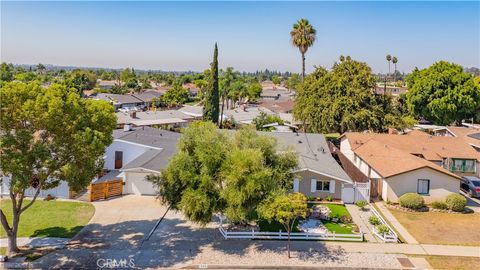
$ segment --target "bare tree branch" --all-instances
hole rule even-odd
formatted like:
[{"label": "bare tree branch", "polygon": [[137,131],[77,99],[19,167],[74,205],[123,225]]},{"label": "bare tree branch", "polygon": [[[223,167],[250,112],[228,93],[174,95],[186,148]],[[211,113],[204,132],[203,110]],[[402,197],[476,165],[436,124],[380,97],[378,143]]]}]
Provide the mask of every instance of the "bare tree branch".
[{"label": "bare tree branch", "polygon": [[34,203],[40,192],[41,187],[39,186],[37,189],[33,198],[31,202],[30,200],[30,204],[29,202],[24,208],[20,210],[20,214],[24,212],[26,210]]}]

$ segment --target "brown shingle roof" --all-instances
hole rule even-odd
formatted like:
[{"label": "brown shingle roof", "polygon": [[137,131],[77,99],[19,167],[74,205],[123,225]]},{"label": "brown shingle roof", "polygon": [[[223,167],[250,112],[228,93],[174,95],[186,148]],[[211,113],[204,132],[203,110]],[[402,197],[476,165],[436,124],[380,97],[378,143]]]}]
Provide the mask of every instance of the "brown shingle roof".
[{"label": "brown shingle roof", "polygon": [[448,129],[449,130],[457,137],[462,139],[468,143],[472,145],[480,146],[480,139],[477,139],[470,135],[476,134],[480,134],[480,128],[473,128],[459,127],[449,126]]},{"label": "brown shingle roof", "polygon": [[409,154],[421,155],[426,159],[432,161],[440,161],[444,158],[452,158],[475,159],[480,161],[480,154],[476,151],[461,138],[453,137],[431,136],[417,136],[397,135],[370,133],[346,133],[342,135],[347,137],[351,145],[352,150],[355,150],[370,140],[374,140],[384,145],[388,145]]},{"label": "brown shingle roof", "polygon": [[427,167],[451,176],[457,178],[461,178],[443,168],[434,164],[433,163],[422,158],[420,158],[388,145],[375,140],[369,140],[356,148],[354,152],[374,170],[383,177],[389,177],[418,169]]}]

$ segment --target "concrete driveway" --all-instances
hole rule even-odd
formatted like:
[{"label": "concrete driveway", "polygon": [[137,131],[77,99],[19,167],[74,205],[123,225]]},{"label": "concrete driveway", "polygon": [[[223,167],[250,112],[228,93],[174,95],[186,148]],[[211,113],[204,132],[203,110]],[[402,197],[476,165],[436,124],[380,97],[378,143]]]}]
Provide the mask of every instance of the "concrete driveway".
[{"label": "concrete driveway", "polygon": [[94,202],[95,210],[94,216],[87,226],[65,246],[65,248],[49,254],[41,258],[34,262],[34,267],[45,268],[76,268],[80,266],[90,268],[107,267],[109,262],[117,261],[128,262],[138,254],[138,250],[145,236],[150,232],[157,222],[166,212],[168,208],[163,205],[153,196],[142,196],[128,195],[123,197],[114,198],[104,201]]},{"label": "concrete driveway", "polygon": [[471,209],[475,212],[480,213],[480,199],[478,198],[468,197],[470,196],[466,195],[463,191],[460,191],[460,195],[461,194],[467,199],[467,203],[466,206]]}]

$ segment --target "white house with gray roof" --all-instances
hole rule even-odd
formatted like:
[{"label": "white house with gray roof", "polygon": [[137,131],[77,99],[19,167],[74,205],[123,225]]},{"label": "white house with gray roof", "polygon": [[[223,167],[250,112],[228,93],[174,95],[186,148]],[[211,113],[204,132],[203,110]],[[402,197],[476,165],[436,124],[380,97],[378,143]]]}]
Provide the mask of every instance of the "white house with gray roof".
[{"label": "white house with gray roof", "polygon": [[128,127],[123,130],[115,130],[113,134],[114,140],[112,144],[107,148],[105,158],[105,169],[109,172],[94,182],[113,180],[122,178],[125,186],[123,190],[125,194],[150,195],[155,195],[156,191],[154,186],[150,182],[146,181],[145,177],[150,174],[158,174],[167,165],[170,158],[175,154],[177,142],[181,135],[177,133],[154,128],[145,127],[130,129]]},{"label": "white house with gray roof", "polygon": [[325,198],[331,195],[333,199],[341,200],[346,203],[351,203],[361,199],[366,199],[356,194],[356,183],[347,174],[333,157],[326,140],[322,134],[304,133],[266,132],[262,132],[262,134],[271,136],[276,138],[280,145],[280,147],[285,146],[293,146],[298,156],[298,167],[296,171],[298,178],[294,180],[293,191],[302,193],[308,197],[316,197]]}]

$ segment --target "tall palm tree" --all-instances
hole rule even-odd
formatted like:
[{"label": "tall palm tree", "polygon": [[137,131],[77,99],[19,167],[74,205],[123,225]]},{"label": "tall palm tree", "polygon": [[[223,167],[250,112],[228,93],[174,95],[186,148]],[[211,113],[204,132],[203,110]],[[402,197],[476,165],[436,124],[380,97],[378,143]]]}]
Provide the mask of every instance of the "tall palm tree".
[{"label": "tall palm tree", "polygon": [[396,77],[397,65],[396,65],[398,61],[397,57],[393,57],[392,60],[393,65],[394,63],[394,84],[396,84]]},{"label": "tall palm tree", "polygon": [[316,39],[316,31],[307,19],[302,18],[295,23],[292,30],[290,31],[291,39],[292,44],[296,47],[298,47],[302,57],[302,81],[305,76],[305,53],[307,52],[308,48],[312,46]]},{"label": "tall palm tree", "polygon": [[392,59],[392,57],[389,53],[386,57],[386,59],[388,63],[388,71],[387,78],[390,74],[390,63]]}]

